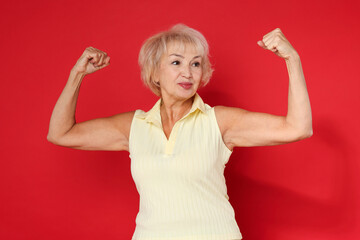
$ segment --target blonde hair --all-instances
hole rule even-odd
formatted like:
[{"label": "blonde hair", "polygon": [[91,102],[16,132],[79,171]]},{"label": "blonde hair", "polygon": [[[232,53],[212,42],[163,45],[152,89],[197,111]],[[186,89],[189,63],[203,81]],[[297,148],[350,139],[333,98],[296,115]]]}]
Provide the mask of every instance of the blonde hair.
[{"label": "blonde hair", "polygon": [[140,51],[138,61],[141,71],[141,78],[146,86],[150,88],[155,95],[160,96],[161,94],[159,85],[156,81],[155,76],[158,70],[163,54],[167,52],[167,45],[170,43],[175,42],[179,43],[179,47],[183,49],[185,44],[192,44],[202,56],[202,73],[201,86],[205,86],[209,81],[212,75],[213,71],[209,58],[209,46],[204,36],[198,31],[183,24],[176,24],[166,31],[161,32],[148,38],[143,44]]}]

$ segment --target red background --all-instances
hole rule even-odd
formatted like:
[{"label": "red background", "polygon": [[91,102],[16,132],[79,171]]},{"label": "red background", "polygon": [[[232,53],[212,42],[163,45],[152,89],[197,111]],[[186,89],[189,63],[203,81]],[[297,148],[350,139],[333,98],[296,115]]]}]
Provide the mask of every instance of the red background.
[{"label": "red background", "polygon": [[336,240],[360,239],[359,222],[360,181],[359,126],[359,64],[360,10],[359,1],[250,1],[187,1],[2,1],[0,10],[1,36],[1,77],[0,100],[1,107],[0,170],[0,239],[105,239],[131,239],[135,226],[135,218],[138,211],[139,197],[130,173],[130,159],[127,152],[84,151],[61,147],[49,143],[46,138],[53,108],[66,82],[71,69],[86,47],[91,46],[107,52],[111,58],[110,66],[85,78],[82,84],[76,112],[77,122],[138,109],[148,110],[158,100],[141,82],[137,58],[141,45],[146,38],[175,24],[181,22],[202,32],[208,40],[215,71],[210,84],[198,92],[209,106],[222,105],[240,107],[248,110],[283,115],[287,113],[288,76],[285,61],[269,51],[258,46],[256,42],[278,26],[300,55],[311,103],[314,135],[310,138],[294,143],[276,146],[236,148],[225,170],[229,196],[236,213],[236,219],[245,240]]}]

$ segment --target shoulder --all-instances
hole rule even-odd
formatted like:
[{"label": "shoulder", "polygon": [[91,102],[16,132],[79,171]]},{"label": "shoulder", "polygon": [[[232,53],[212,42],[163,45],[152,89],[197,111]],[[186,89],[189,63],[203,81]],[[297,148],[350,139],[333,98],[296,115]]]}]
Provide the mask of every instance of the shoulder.
[{"label": "shoulder", "polygon": [[123,133],[126,136],[127,140],[129,135],[131,124],[135,114],[138,110],[134,110],[134,111],[125,112],[113,115],[113,116],[108,117],[108,119],[119,132]]},{"label": "shoulder", "polygon": [[133,117],[134,117],[136,111],[137,111],[139,110],[135,110],[133,111],[125,112],[117,114],[114,115],[109,117],[109,119],[110,119],[116,124],[117,124],[119,119],[120,120],[123,122],[131,122]]},{"label": "shoulder", "polygon": [[248,111],[244,109],[235,107],[230,107],[218,105],[219,106],[214,106],[214,110],[217,122],[220,130],[225,142],[228,142],[228,134],[233,127],[235,123],[240,122],[243,117]]},{"label": "shoulder", "polygon": [[227,128],[229,121],[227,121],[227,117],[229,114],[229,107],[218,105],[213,107],[213,110],[215,114],[216,119],[220,129],[222,135],[224,135],[225,132]]},{"label": "shoulder", "polygon": [[237,120],[243,116],[250,111],[240,108],[236,107],[230,107],[218,105],[219,106],[214,106],[214,110],[216,117],[218,121],[223,123],[224,124],[229,124],[234,121]]}]

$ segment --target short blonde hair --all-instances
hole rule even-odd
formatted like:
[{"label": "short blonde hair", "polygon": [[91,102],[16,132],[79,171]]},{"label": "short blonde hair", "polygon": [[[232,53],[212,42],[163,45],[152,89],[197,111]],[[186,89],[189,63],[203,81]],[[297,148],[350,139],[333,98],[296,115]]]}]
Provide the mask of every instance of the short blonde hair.
[{"label": "short blonde hair", "polygon": [[169,43],[175,42],[179,43],[179,47],[183,49],[185,44],[191,44],[199,51],[202,57],[202,73],[201,86],[205,86],[209,81],[212,75],[213,71],[209,58],[209,46],[204,36],[198,31],[183,24],[176,24],[166,31],[161,32],[148,38],[143,44],[140,51],[138,61],[141,71],[141,78],[146,86],[150,88],[157,96],[161,96],[160,87],[156,82],[155,76],[157,71],[158,71],[163,54],[167,52],[167,47]]}]

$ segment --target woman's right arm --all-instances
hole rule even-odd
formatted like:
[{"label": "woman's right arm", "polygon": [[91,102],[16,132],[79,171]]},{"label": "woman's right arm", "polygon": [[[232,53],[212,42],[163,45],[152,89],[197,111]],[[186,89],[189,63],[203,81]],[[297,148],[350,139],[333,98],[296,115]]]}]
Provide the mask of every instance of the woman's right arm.
[{"label": "woman's right arm", "polygon": [[131,122],[134,115],[134,111],[117,114],[109,117],[94,119],[78,123],[76,123],[75,114],[76,106],[80,88],[83,78],[88,74],[92,73],[109,65],[109,58],[106,53],[94,48],[88,47],[84,52],[71,71],[67,82],[59,98],[56,103],[51,116],[47,138],[49,142],[62,146],[76,149],[89,150],[104,150],[113,151],[128,150],[128,142]]}]

